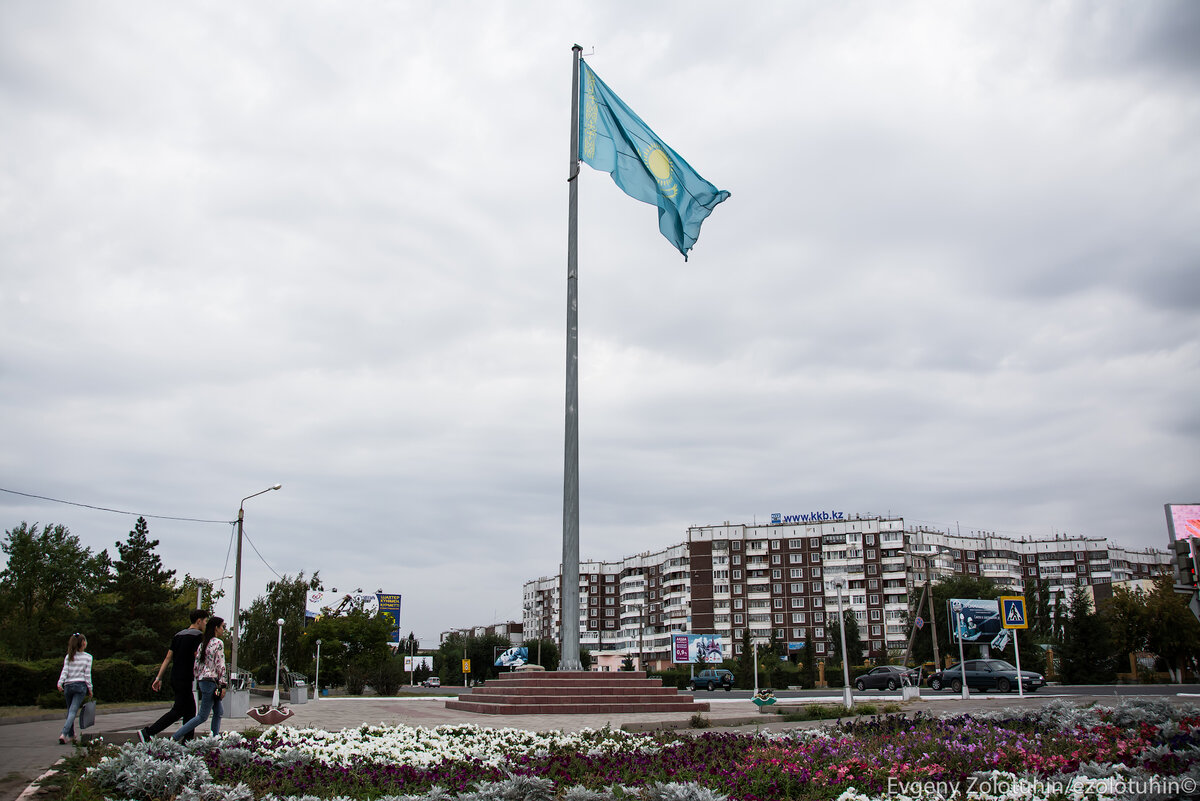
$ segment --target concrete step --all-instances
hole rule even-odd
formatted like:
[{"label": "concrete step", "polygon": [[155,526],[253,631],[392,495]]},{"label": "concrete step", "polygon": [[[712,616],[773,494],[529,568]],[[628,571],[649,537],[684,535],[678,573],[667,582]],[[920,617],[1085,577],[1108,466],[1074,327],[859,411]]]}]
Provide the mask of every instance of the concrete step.
[{"label": "concrete step", "polygon": [[709,704],[705,702],[696,702],[683,698],[673,701],[625,702],[608,699],[591,699],[585,702],[577,702],[573,699],[534,703],[510,702],[486,702],[482,700],[464,700],[461,695],[459,700],[446,702],[447,709],[485,714],[509,715],[592,714],[629,714],[663,712],[709,712]]}]

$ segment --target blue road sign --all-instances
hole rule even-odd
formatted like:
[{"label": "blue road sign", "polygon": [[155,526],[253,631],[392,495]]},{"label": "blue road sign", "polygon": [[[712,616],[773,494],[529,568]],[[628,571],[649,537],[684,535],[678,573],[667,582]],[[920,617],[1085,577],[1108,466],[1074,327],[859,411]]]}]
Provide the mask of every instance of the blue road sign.
[{"label": "blue road sign", "polygon": [[1024,629],[1028,628],[1025,609],[1025,600],[1023,596],[1004,596],[1000,598],[1002,613],[1002,626],[1006,629]]}]

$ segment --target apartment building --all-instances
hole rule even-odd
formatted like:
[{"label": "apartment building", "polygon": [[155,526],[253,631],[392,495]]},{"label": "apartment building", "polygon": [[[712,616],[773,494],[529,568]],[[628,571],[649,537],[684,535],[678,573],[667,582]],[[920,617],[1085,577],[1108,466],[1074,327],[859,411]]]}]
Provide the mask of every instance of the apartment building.
[{"label": "apartment building", "polygon": [[[580,563],[580,646],[589,650],[641,654],[658,668],[670,663],[670,635],[681,632],[722,634],[727,658],[738,655],[745,629],[758,641],[775,636],[793,650],[810,647],[819,658],[832,650],[840,585],[843,605],[854,612],[868,656],[880,658],[907,645],[906,619],[912,588],[948,575],[988,577],[1017,595],[1043,578],[1049,585],[1052,603],[1068,597],[1073,587],[1151,579],[1172,569],[1172,556],[1166,551],[1125,549],[1098,538],[1062,537],[1041,540],[1005,537],[980,531],[962,534],[906,525],[902,517],[823,515],[774,516],[771,523],[706,525],[688,528],[685,540],[658,551],[646,552],[611,562]],[[558,639],[561,614],[560,575],[527,581],[523,594],[523,624],[527,636]]]}]

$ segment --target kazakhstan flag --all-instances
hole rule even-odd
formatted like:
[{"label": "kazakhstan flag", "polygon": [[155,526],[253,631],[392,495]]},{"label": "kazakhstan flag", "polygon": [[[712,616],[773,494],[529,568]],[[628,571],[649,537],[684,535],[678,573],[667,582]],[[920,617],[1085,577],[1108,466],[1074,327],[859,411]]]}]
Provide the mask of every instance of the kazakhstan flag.
[{"label": "kazakhstan flag", "polygon": [[662,140],[598,78],[586,63],[580,60],[580,80],[579,157],[593,168],[610,173],[618,186],[630,197],[658,206],[660,231],[685,257],[697,240],[702,223],[717,205],[731,195],[728,191],[719,190],[702,177]]}]

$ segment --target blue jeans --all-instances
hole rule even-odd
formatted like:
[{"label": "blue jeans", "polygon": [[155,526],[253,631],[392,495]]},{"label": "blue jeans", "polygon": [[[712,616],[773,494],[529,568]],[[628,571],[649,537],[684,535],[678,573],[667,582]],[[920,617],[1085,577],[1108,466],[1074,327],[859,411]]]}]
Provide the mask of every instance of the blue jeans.
[{"label": "blue jeans", "polygon": [[211,733],[215,735],[219,733],[221,720],[223,716],[223,709],[221,700],[216,697],[217,684],[215,681],[202,679],[198,683],[201,698],[199,708],[195,717],[183,724],[171,737],[177,742],[181,741],[207,720],[211,711],[212,715]]},{"label": "blue jeans", "polygon": [[61,733],[62,737],[73,738],[75,730],[74,723],[76,717],[88,694],[88,685],[84,682],[66,682],[63,687],[68,709],[65,723]]}]

